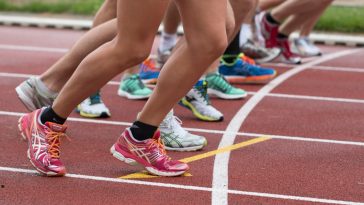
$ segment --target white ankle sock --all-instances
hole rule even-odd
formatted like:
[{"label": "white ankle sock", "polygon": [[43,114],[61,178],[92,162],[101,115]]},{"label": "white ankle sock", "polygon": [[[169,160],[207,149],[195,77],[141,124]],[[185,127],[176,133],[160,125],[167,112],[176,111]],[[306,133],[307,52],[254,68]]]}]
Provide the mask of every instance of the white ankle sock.
[{"label": "white ankle sock", "polygon": [[162,52],[169,50],[175,46],[177,41],[177,35],[176,33],[172,34],[164,33],[166,32],[162,31],[161,40],[159,46],[159,50]]}]

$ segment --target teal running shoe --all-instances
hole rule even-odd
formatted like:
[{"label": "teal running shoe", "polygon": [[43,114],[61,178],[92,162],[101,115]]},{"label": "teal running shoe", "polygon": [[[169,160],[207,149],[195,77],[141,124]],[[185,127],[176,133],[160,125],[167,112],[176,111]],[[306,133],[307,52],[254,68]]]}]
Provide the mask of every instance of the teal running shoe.
[{"label": "teal running shoe", "polygon": [[145,99],[149,98],[152,93],[152,90],[145,86],[143,82],[141,80],[138,74],[134,74],[126,78],[120,82],[120,85],[118,91],[118,95],[124,97],[128,99],[138,100],[141,99]]},{"label": "teal running shoe", "polygon": [[206,74],[206,79],[208,86],[208,93],[211,97],[213,95],[223,99],[239,99],[243,98],[247,96],[247,92],[242,89],[233,87],[224,77],[224,76],[218,73],[212,73],[207,75]]}]

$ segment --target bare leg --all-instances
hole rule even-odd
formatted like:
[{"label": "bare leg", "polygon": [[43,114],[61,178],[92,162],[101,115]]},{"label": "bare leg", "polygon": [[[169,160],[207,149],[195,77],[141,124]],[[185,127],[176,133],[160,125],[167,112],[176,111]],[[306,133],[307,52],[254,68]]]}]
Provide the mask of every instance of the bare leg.
[{"label": "bare leg", "polygon": [[[101,45],[111,40],[115,37],[116,33],[116,20],[112,20],[97,28],[91,30],[82,37],[71,49],[67,54],[60,59],[45,72],[40,76],[41,81],[51,90],[55,92],[59,92],[68,80],[75,70],[81,61],[90,53]],[[106,0],[98,12],[95,18],[94,23],[95,27],[103,22],[107,21],[116,17],[115,14],[116,0]]]},{"label": "bare leg", "polygon": [[[279,30],[280,33],[288,35],[297,30],[302,26],[300,25],[306,25],[304,24],[308,23],[312,24],[310,26],[312,30],[314,24],[327,6],[331,3],[331,0],[322,0],[318,1],[312,0],[304,0],[309,3],[311,2],[310,6],[305,4],[304,8],[305,7],[308,7],[308,9],[302,9],[296,14],[291,15],[280,27]],[[295,3],[298,4],[298,2]],[[312,23],[313,20],[313,25]]]},{"label": "bare leg", "polygon": [[271,13],[272,17],[276,20],[280,22],[282,22],[287,18],[292,15],[299,15],[311,12],[311,11],[316,9],[316,8],[321,6],[322,2],[326,1],[328,0],[319,0],[321,1],[313,0],[287,0],[281,4],[277,7],[272,10]]},{"label": "bare leg", "polygon": [[163,20],[164,30],[165,33],[172,34],[176,33],[181,20],[180,19],[180,15],[178,10],[174,2],[172,1],[170,1],[166,14]]},{"label": "bare leg", "polygon": [[[66,118],[72,111],[77,104],[97,90],[99,89],[116,75],[130,67],[137,65],[147,58],[151,49],[155,35],[164,13],[168,1],[143,0],[144,2],[124,0],[118,0],[118,34],[114,40],[103,45],[87,56],[81,63],[73,75],[63,88],[53,105],[54,111],[60,116]],[[141,10],[145,12],[136,12]],[[162,118],[157,125],[162,121]],[[170,108],[163,116],[170,110]]]},{"label": "bare leg", "polygon": [[314,13],[311,18],[304,23],[301,28],[300,35],[300,36],[304,37],[308,37],[311,32],[313,29],[318,20],[322,14],[326,9],[333,1],[334,0],[329,0],[328,1],[324,1],[320,2],[322,3],[320,8],[322,9],[318,9],[316,13],[315,11],[315,15]]},{"label": "bare leg", "polygon": [[117,0],[105,0],[103,4],[96,14],[93,21],[93,27],[95,27],[112,19],[116,18],[116,10]]},{"label": "bare leg", "polygon": [[[151,125],[158,126],[166,114],[187,92],[198,79],[209,65],[220,55],[226,47],[227,43],[226,33],[224,31],[226,27],[226,9],[223,12],[221,8],[226,8],[226,1],[216,0],[205,1],[185,0],[175,0],[176,4],[179,9],[184,25],[186,43],[182,45],[175,51],[167,62],[162,70],[156,87],[152,95],[143,109],[138,120]],[[178,90],[174,89],[177,84]],[[199,12],[198,16],[194,15]],[[207,11],[205,8],[209,8]]]}]

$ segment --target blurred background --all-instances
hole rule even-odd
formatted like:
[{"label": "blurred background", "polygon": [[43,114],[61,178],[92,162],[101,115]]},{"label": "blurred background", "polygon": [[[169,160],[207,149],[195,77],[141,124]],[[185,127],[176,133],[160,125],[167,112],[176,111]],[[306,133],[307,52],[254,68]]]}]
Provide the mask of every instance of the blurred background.
[{"label": "blurred background", "polygon": [[[46,16],[55,15],[70,16],[80,18],[90,18],[97,10],[104,0],[0,0],[0,12],[3,14],[20,13],[29,13]],[[335,0],[334,4],[329,7],[316,26],[314,30],[319,31],[340,32],[356,34],[364,34],[364,0]]]}]

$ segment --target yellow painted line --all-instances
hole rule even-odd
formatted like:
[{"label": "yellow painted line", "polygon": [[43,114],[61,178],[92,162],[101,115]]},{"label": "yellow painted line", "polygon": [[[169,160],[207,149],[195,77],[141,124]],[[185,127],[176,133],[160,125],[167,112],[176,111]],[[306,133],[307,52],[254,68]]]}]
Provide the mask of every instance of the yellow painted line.
[{"label": "yellow painted line", "polygon": [[[120,177],[118,178],[123,179],[133,179],[150,178],[156,178],[161,176],[159,176],[153,175],[148,173],[147,171],[142,171],[140,172],[131,174]],[[181,176],[186,177],[188,177],[193,176],[189,173],[185,173]]]},{"label": "yellow painted line", "polygon": [[225,147],[212,151],[197,155],[187,158],[185,158],[179,161],[181,161],[187,163],[188,163],[199,160],[216,155],[222,153],[234,150],[251,145],[265,141],[270,139],[272,138],[266,137],[258,137],[260,138],[255,138],[251,140],[245,141],[240,143]]},{"label": "yellow painted line", "polygon": [[[179,160],[186,163],[188,163],[206,158],[214,156],[218,154],[226,152],[231,151],[251,145],[266,141],[270,139],[272,139],[268,137],[258,137],[260,138],[256,138],[246,141],[240,143],[225,147],[212,151],[201,154],[186,158]],[[152,175],[145,171],[140,172],[127,175],[118,178],[125,179],[131,179],[150,178],[155,178],[160,176],[158,176]],[[192,176],[190,173],[185,173],[183,176],[185,177]]]}]

